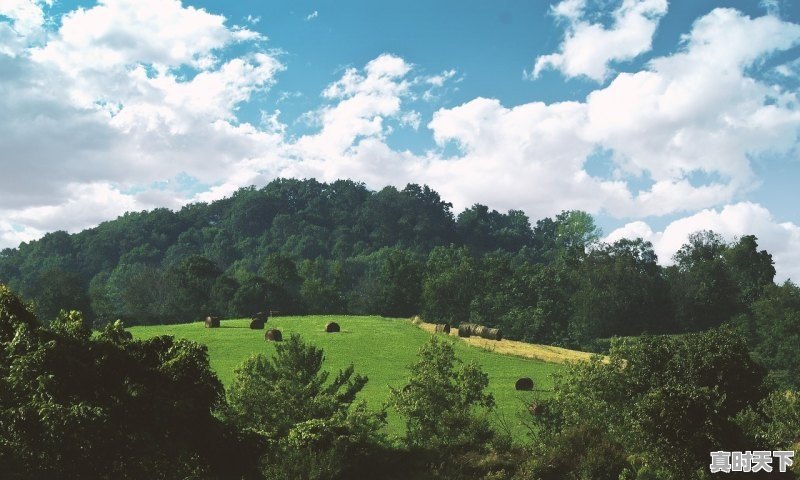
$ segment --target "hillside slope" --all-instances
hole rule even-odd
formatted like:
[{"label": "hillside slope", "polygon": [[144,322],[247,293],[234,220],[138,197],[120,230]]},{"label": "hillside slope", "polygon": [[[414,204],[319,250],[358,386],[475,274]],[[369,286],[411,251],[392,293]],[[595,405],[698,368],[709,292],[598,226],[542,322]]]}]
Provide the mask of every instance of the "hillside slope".
[{"label": "hillside slope", "polygon": [[[324,349],[326,356],[325,368],[334,372],[353,362],[357,373],[368,375],[369,382],[361,394],[371,407],[379,408],[389,396],[389,387],[401,387],[407,379],[407,366],[415,360],[418,349],[432,334],[412,325],[410,321],[372,316],[366,317],[344,316],[271,317],[266,328],[279,328],[285,336],[296,332],[306,340]],[[531,377],[539,389],[548,390],[553,385],[550,375],[561,370],[561,365],[515,356],[509,356],[472,347],[454,337],[443,337],[453,342],[458,357],[466,362],[476,361],[489,376],[489,391],[495,396],[498,407],[493,415],[496,426],[509,429],[515,438],[522,438],[526,431],[522,421],[527,415],[525,399],[531,399],[532,393],[515,391],[514,384],[519,377]],[[229,385],[234,377],[234,369],[251,355],[259,353],[273,354],[275,345],[264,340],[265,330],[251,330],[247,319],[222,320],[220,329],[208,329],[200,322],[175,325],[133,327],[129,329],[136,338],[146,338],[158,335],[171,335],[199,342],[208,346],[211,364],[223,382]],[[389,431],[393,434],[403,433],[402,420],[391,411],[389,417]],[[325,333],[324,328],[329,321],[337,321],[341,326],[341,332],[336,334]]]}]

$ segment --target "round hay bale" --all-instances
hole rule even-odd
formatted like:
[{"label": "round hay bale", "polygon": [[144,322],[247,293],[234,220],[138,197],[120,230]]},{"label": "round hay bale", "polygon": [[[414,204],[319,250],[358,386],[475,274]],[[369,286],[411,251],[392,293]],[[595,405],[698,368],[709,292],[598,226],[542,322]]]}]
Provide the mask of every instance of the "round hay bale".
[{"label": "round hay bale", "polygon": [[335,333],[340,332],[340,327],[338,323],[334,322],[330,322],[326,324],[325,331],[328,333]]},{"label": "round hay bale", "polygon": [[448,335],[450,334],[451,326],[447,323],[443,323],[445,324],[436,324],[435,328],[435,332],[438,333],[442,333]]},{"label": "round hay bale", "polygon": [[490,328],[482,327],[483,329],[481,336],[484,338],[494,340],[502,340],[502,334],[499,328]]},{"label": "round hay bale", "polygon": [[532,379],[528,377],[522,377],[517,380],[515,384],[515,389],[519,391],[531,391],[534,387],[534,383]]},{"label": "round hay bale", "polygon": [[206,328],[219,328],[220,326],[220,318],[215,316],[207,316],[204,323]]},{"label": "round hay bale", "polygon": [[475,334],[474,329],[476,325],[464,322],[459,325],[458,332],[459,337],[469,337]]},{"label": "round hay bale", "polygon": [[281,342],[282,340],[282,335],[280,330],[276,329],[269,329],[265,334],[265,340],[269,342]]},{"label": "round hay bale", "polygon": [[264,329],[266,320],[260,319],[255,317],[251,320],[250,325],[249,324],[250,329]]},{"label": "round hay bale", "polygon": [[268,321],[269,313],[267,312],[256,312],[252,317],[253,320],[260,320],[264,322]]}]

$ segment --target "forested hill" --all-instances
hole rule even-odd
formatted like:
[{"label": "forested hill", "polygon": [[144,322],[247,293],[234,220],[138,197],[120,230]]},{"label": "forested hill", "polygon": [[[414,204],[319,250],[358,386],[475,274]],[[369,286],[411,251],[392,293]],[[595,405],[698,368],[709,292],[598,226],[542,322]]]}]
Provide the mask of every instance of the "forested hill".
[{"label": "forested hill", "polygon": [[[266,308],[287,313],[349,313],[405,317],[420,313],[426,320],[456,323],[466,320],[502,328],[506,337],[569,346],[590,346],[598,339],[613,336],[696,331],[730,322],[755,338],[784,330],[787,341],[797,341],[800,294],[794,284],[773,285],[774,270],[770,253],[758,250],[756,238],[748,235],[729,245],[712,232],[699,232],[676,254],[674,267],[661,268],[649,242],[624,240],[608,245],[598,243],[599,232],[589,214],[572,211],[531,223],[523,212],[512,210],[505,214],[477,204],[455,216],[451,205],[429,187],[416,185],[371,191],[362,184],[343,180],[327,184],[311,180],[278,179],[261,189],[243,188],[230,197],[208,204],[191,204],[176,212],[164,209],[129,214],[77,234],[58,232],[0,253],[0,279],[33,303],[40,318],[54,318],[60,309],[79,309],[98,326],[121,317],[127,325],[194,321],[206,315],[247,316]],[[784,358],[772,367],[782,369],[796,349],[771,348],[769,355]]]}]

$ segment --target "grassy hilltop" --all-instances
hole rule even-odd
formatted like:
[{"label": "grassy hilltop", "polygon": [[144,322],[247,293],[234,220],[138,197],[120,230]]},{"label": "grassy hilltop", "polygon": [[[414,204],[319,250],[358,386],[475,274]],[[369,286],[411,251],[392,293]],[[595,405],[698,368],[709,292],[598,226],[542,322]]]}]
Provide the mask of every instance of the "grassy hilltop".
[{"label": "grassy hilltop", "polygon": [[[432,334],[414,325],[410,321],[372,316],[299,316],[270,318],[266,328],[279,328],[285,337],[296,332],[304,339],[324,349],[326,356],[326,369],[335,372],[353,362],[356,372],[369,376],[369,382],[360,395],[375,409],[384,403],[389,393],[389,386],[396,387],[404,385],[408,374],[406,367],[415,360],[419,348]],[[530,397],[529,393],[515,391],[514,384],[519,377],[532,377],[539,389],[551,389],[550,375],[560,370],[560,365],[535,359],[501,354],[481,347],[471,346],[451,335],[458,357],[466,362],[476,361],[489,376],[489,392],[494,394],[497,404],[495,423],[501,428],[508,427],[516,438],[523,438],[526,430],[519,420],[526,415],[525,399]],[[130,331],[137,338],[146,338],[159,335],[171,335],[196,341],[208,346],[211,364],[225,385],[232,381],[235,369],[249,356],[258,353],[273,354],[275,345],[264,341],[265,330],[249,330],[249,319],[222,320],[220,329],[207,329],[201,322],[171,325],[131,327]],[[389,414],[389,432],[399,435],[403,430],[402,420],[393,412]],[[339,322],[342,332],[335,334],[325,333],[324,328],[329,321]]]}]

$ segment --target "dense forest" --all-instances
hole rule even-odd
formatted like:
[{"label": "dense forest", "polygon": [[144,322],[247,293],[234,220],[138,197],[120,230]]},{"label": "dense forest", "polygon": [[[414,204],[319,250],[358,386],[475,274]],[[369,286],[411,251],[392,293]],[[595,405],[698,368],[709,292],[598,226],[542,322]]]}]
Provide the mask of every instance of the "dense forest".
[{"label": "dense forest", "polygon": [[249,187],[216,202],[190,204],[176,212],[166,209],[132,213],[76,234],[57,232],[0,253],[0,280],[32,302],[37,315],[47,322],[63,310],[79,310],[97,328],[121,318],[126,325],[192,322],[211,314],[226,317],[249,315],[267,309],[288,314],[315,313],[379,314],[396,318],[421,314],[427,321],[457,324],[465,320],[501,329],[507,338],[606,352],[609,337],[694,332],[730,323],[746,335],[756,356],[771,369],[777,381],[798,386],[800,366],[800,290],[791,283],[775,286],[772,256],[759,248],[755,236],[744,236],[729,244],[712,232],[696,232],[674,257],[674,266],[661,267],[650,243],[637,239],[604,244],[590,214],[573,210],[532,223],[521,210],[502,213],[477,203],[455,216],[451,205],[428,187],[410,184],[401,190],[391,187],[372,192],[362,184],[345,180],[325,184],[314,180],[277,179],[261,189]]},{"label": "dense forest", "polygon": [[[727,242],[712,232],[698,232],[676,253],[672,267],[661,267],[650,243],[636,239],[604,244],[590,214],[572,210],[531,223],[521,211],[501,213],[478,204],[458,214],[433,190],[415,185],[372,192],[359,183],[276,180],[262,189],[248,188],[218,202],[127,215],[74,235],[59,231],[0,254],[0,471],[9,479],[55,478],[276,479],[598,479],[633,480],[709,478],[710,451],[796,450],[800,444],[800,288],[789,282],[776,286],[772,258],[750,235]],[[288,313],[375,313],[398,318],[419,314],[431,322],[473,322],[501,328],[507,337],[607,352],[609,356],[567,366],[550,391],[532,391],[523,399],[529,407],[530,438],[522,445],[489,420],[495,401],[486,391],[489,379],[477,364],[459,361],[450,342],[432,337],[408,368],[407,380],[381,408],[370,408],[357,396],[369,380],[351,368],[328,373],[323,351],[294,335],[276,347],[276,356],[255,355],[238,368],[233,383],[224,388],[210,366],[206,346],[165,336],[135,341],[122,325],[194,321],[206,315],[245,316],[264,309]],[[388,438],[383,427],[390,411],[405,420],[404,437]],[[741,474],[796,479],[795,473]]]},{"label": "dense forest", "polygon": [[[241,364],[226,389],[210,367],[207,346],[166,335],[135,341],[118,320],[93,333],[79,312],[62,312],[46,325],[7,287],[0,284],[0,473],[7,480],[69,479],[324,480],[353,479],[402,480],[710,480],[709,452],[792,452],[800,448],[800,392],[771,388],[764,382],[766,370],[749,355],[743,338],[728,326],[686,335],[641,336],[635,341],[614,341],[608,358],[570,364],[558,377],[552,390],[528,392],[518,398],[528,404],[530,437],[517,443],[490,416],[495,405],[493,396],[485,391],[490,379],[477,363],[464,363],[455,354],[452,338],[431,336],[408,367],[405,383],[391,389],[388,401],[381,407],[369,407],[357,395],[370,380],[349,366],[337,373],[325,368],[325,351],[293,335],[276,345],[275,355],[255,354]],[[774,457],[769,472],[729,474],[732,478],[797,478],[798,469]],[[389,437],[383,428],[391,411],[404,420],[404,435]]]}]

